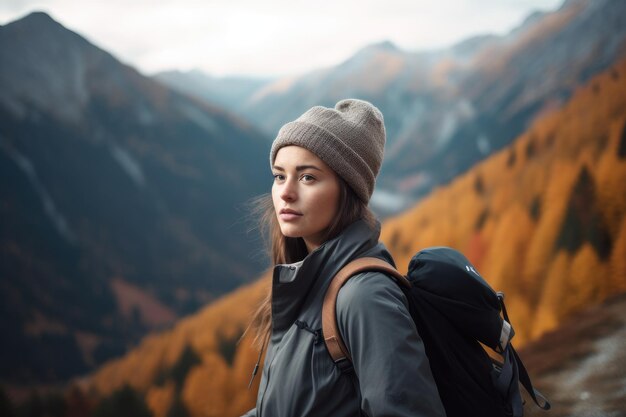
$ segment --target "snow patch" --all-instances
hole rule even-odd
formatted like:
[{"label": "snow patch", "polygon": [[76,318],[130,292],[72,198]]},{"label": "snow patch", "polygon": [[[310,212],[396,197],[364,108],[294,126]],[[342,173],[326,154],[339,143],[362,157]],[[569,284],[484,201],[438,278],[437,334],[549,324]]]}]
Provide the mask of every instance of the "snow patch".
[{"label": "snow patch", "polygon": [[458,109],[460,116],[466,120],[468,120],[474,118],[477,112],[475,108],[471,102],[467,99],[463,99],[459,101],[458,105]]},{"label": "snow patch", "polygon": [[458,125],[458,120],[457,116],[453,113],[449,113],[445,115],[445,116],[441,124],[438,137],[436,141],[437,147],[439,149],[443,149],[449,143],[453,136],[455,132]]},{"label": "snow patch", "polygon": [[156,120],[156,117],[147,107],[143,106],[139,106],[136,110],[137,116],[140,124],[146,126],[148,126],[153,125]]},{"label": "snow patch", "polygon": [[479,151],[484,155],[488,155],[491,150],[491,146],[488,137],[484,135],[480,135],[476,140],[476,144]]},{"label": "snow patch", "polygon": [[185,103],[179,103],[178,107],[182,114],[206,131],[213,134],[217,133],[218,129],[218,125],[212,118],[207,115],[207,113],[192,105]]},{"label": "snow patch", "polygon": [[370,203],[378,211],[392,213],[396,213],[406,208],[411,204],[411,200],[402,194],[395,193],[391,191],[378,188],[373,193]]},{"label": "snow patch", "polygon": [[39,179],[33,164],[29,159],[14,148],[4,143],[0,143],[0,147],[11,157],[18,167],[22,170],[41,199],[45,212],[57,230],[59,234],[69,242],[73,244],[77,241],[75,234],[71,230],[64,216],[58,210],[51,196]]},{"label": "snow patch", "polygon": [[111,153],[114,158],[133,181],[137,185],[141,187],[145,186],[145,177],[142,170],[141,166],[137,160],[126,150],[114,144],[112,144],[110,148]]}]

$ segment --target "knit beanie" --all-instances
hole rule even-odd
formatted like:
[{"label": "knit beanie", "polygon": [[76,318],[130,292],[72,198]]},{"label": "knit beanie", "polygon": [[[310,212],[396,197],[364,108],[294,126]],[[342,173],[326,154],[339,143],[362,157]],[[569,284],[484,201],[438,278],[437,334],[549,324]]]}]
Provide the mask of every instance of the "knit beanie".
[{"label": "knit beanie", "polygon": [[293,145],[302,147],[310,151],[332,168],[355,192],[360,199],[367,204],[372,194],[377,176],[382,162],[386,137],[383,115],[377,108],[367,101],[352,99],[346,99],[337,103],[333,109],[320,106],[311,108],[294,121],[287,123],[281,127],[270,151],[270,165],[273,166],[278,150],[283,147]]}]

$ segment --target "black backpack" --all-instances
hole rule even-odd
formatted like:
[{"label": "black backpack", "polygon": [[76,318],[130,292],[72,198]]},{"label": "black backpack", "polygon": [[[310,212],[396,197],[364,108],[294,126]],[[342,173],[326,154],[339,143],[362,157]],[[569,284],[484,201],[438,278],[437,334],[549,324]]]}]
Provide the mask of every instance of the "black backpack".
[{"label": "black backpack", "polygon": [[[538,406],[547,411],[551,406],[542,395],[534,389],[527,372],[510,342],[514,334],[504,305],[502,293],[496,293],[479,274],[471,263],[458,251],[445,247],[434,247],[420,251],[412,258],[406,278],[386,262],[376,258],[362,258],[354,260],[340,270],[331,283],[325,297],[323,309],[323,332],[326,345],[332,358],[343,372],[351,373],[351,357],[341,338],[336,321],[336,301],[339,290],[350,277],[360,272],[376,270],[396,279],[409,301],[410,312],[423,341],[433,375],[443,404],[448,417],[478,415],[482,417],[523,416],[523,404],[519,387],[520,382]],[[486,352],[481,343],[501,355],[503,362],[492,359]]]}]

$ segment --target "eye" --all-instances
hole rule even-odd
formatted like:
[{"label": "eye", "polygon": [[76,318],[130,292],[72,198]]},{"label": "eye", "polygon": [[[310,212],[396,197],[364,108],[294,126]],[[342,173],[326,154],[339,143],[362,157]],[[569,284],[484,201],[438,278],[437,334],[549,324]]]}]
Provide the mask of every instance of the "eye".
[{"label": "eye", "polygon": [[284,180],[284,175],[282,174],[273,174],[273,177],[275,181],[280,181]]},{"label": "eye", "polygon": [[315,179],[316,178],[309,174],[304,174],[303,176],[302,174],[301,180],[303,180],[305,182],[311,182],[315,180]]}]

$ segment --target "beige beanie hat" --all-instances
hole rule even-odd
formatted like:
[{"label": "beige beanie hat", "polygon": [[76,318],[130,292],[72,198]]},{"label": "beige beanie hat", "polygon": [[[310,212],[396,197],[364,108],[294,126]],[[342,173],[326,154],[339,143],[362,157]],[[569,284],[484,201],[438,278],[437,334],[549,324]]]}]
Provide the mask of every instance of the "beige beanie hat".
[{"label": "beige beanie hat", "polygon": [[269,164],[273,165],[277,153],[280,148],[291,145],[300,146],[312,152],[336,172],[341,178],[345,180],[363,202],[367,203],[372,195],[376,178],[382,162],[386,137],[383,115],[377,108],[367,101],[352,99],[346,99],[337,103],[333,109],[320,106],[311,108],[297,119],[282,126],[272,145]]}]

